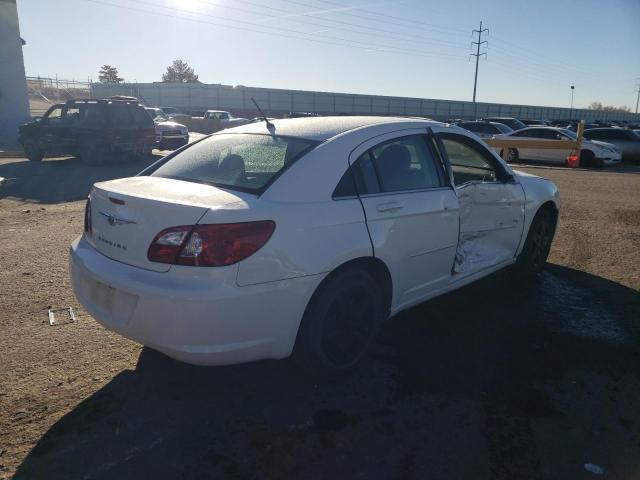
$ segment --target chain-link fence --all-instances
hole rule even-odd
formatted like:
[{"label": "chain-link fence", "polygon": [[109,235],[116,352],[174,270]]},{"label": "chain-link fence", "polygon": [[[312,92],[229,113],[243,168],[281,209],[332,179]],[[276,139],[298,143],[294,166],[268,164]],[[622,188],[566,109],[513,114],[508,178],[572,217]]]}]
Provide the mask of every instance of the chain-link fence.
[{"label": "chain-link fence", "polygon": [[70,99],[82,99],[91,97],[91,85],[90,81],[81,81],[65,79],[60,79],[56,77],[51,77],[27,76],[26,79],[30,106],[31,116],[40,116],[53,104],[63,102]]}]

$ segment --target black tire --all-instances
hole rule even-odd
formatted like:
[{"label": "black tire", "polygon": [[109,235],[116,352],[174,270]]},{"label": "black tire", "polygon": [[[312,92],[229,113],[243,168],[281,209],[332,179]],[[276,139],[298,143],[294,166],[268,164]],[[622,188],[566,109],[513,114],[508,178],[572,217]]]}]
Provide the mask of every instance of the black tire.
[{"label": "black tire", "polygon": [[35,142],[31,141],[25,141],[24,146],[24,151],[27,158],[31,161],[38,162],[42,160],[44,156],[44,152],[39,148]]},{"label": "black tire", "polygon": [[379,285],[367,272],[357,269],[349,269],[338,273],[326,280],[313,295],[304,314],[298,333],[292,356],[293,363],[305,372],[317,377],[335,377],[355,367],[362,359],[375,338],[381,323],[387,316],[386,303]]},{"label": "black tire", "polygon": [[603,164],[602,159],[596,159],[594,153],[590,150],[581,150],[580,162],[581,166],[585,167],[596,168],[602,168]]},{"label": "black tire", "polygon": [[513,148],[509,148],[508,150],[507,157],[507,163],[514,163],[519,162],[519,154],[518,150]]},{"label": "black tire", "polygon": [[532,222],[523,248],[514,267],[514,270],[517,276],[525,278],[533,278],[541,272],[547,260],[555,232],[556,224],[556,217],[551,209],[547,207],[542,207],[536,214]]}]

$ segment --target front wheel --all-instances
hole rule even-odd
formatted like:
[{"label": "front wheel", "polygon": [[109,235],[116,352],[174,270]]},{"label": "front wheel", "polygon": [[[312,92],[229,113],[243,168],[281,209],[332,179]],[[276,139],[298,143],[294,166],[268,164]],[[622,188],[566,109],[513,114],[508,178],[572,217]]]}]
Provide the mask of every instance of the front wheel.
[{"label": "front wheel", "polygon": [[518,276],[529,278],[534,277],[541,272],[547,260],[555,231],[556,221],[552,211],[548,208],[542,208],[536,214],[531,225],[522,251],[515,265],[515,271]]},{"label": "front wheel", "polygon": [[39,148],[35,142],[31,141],[26,141],[24,144],[24,151],[27,158],[31,161],[37,162],[42,160],[44,156],[43,151]]},{"label": "front wheel", "polygon": [[303,317],[292,356],[293,362],[301,369],[315,376],[326,377],[336,376],[351,369],[362,359],[377,333],[379,326],[385,317],[385,304],[378,284],[369,274],[361,270],[345,270],[326,280],[313,295]]},{"label": "front wheel", "polygon": [[598,168],[602,168],[604,165],[602,158],[596,158],[595,154],[590,150],[582,150],[580,158],[581,165],[585,167]]}]

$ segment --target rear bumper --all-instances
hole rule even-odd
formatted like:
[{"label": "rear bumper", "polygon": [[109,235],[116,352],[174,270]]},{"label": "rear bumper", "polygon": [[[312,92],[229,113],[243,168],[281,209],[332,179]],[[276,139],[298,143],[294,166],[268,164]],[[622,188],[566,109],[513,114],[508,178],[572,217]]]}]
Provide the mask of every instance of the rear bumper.
[{"label": "rear bumper", "polygon": [[81,236],[72,243],[70,251],[70,272],[75,295],[84,308],[103,326],[133,340],[158,350],[176,359],[189,363],[205,365],[218,365],[238,363],[268,358],[285,358],[291,354],[299,324],[309,299],[324,275],[316,275],[241,287],[236,284],[238,265],[211,269],[195,269],[191,267],[175,267],[167,273],[154,272],[131,266],[109,259],[95,249]]}]

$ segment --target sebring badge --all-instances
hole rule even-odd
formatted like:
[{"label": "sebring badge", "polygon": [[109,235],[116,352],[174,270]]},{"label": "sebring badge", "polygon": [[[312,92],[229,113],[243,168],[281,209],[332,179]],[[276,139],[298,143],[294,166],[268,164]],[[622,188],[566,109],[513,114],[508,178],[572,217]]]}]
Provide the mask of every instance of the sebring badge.
[{"label": "sebring badge", "polygon": [[114,226],[126,224],[136,224],[136,222],[131,220],[124,219],[116,217],[113,215],[100,211],[98,212],[103,216],[107,218],[109,225]]}]

